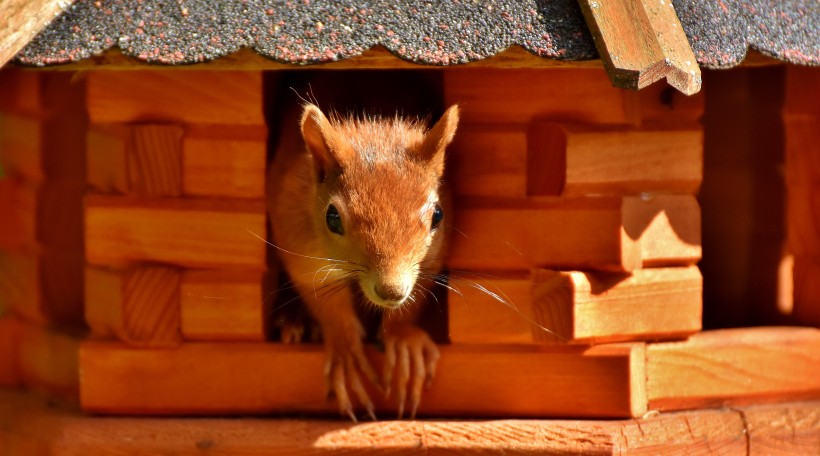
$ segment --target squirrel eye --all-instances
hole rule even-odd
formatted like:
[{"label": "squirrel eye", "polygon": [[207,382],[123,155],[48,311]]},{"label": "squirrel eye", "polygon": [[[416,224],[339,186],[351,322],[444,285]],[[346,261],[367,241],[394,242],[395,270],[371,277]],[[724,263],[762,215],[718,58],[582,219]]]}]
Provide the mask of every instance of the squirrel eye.
[{"label": "squirrel eye", "polygon": [[326,223],[330,231],[337,234],[341,235],[343,234],[343,230],[341,218],[336,207],[332,204],[328,206],[326,213]]},{"label": "squirrel eye", "polygon": [[436,229],[442,220],[444,216],[443,210],[439,204],[436,204],[433,213],[432,218],[431,229]]}]

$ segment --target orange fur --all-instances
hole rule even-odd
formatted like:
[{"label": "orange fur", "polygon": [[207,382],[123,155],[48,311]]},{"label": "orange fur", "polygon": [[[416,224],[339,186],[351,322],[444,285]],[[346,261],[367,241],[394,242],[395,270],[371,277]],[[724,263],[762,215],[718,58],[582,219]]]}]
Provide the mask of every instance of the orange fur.
[{"label": "orange fur", "polygon": [[[371,306],[390,310],[386,319],[389,324],[409,323],[415,313],[407,309],[409,301],[423,301],[427,293],[417,287],[430,288],[431,280],[419,283],[419,272],[438,273],[443,265],[444,236],[449,216],[447,196],[441,184],[445,149],[452,139],[458,122],[458,107],[452,106],[429,132],[420,122],[398,118],[326,118],[316,106],[305,105],[299,124],[302,133],[285,129],[269,173],[269,208],[274,244],[279,250],[279,256],[301,296],[322,327],[330,358],[328,370],[333,371],[333,354],[353,350],[360,344],[361,328],[353,310],[354,298],[347,284],[356,283]],[[325,216],[330,204],[338,210],[344,232],[340,235],[328,229]],[[444,209],[445,215],[438,229],[431,230],[432,216],[437,203]],[[333,383],[334,373],[327,372],[344,408],[344,393]],[[292,118],[285,120],[295,129],[297,122]]]}]

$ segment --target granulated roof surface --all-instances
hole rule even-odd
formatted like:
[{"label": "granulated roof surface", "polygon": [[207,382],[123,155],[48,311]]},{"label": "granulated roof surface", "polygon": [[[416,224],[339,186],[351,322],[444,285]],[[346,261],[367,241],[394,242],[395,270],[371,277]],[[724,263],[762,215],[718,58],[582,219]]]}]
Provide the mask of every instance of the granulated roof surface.
[{"label": "granulated roof surface", "polygon": [[[265,56],[283,63],[308,64],[336,61],[354,56],[376,45],[382,45],[402,59],[423,64],[450,65],[485,59],[516,43],[538,56],[557,59],[580,60],[597,58],[594,44],[575,0],[239,0],[222,1],[196,0],[159,1],[155,0],[79,0],[41,33],[17,57],[17,63],[39,66],[77,61],[117,45],[124,53],[150,63],[185,64],[213,60],[246,46]],[[816,0],[716,0],[675,0],[675,5],[686,33],[701,66],[724,67],[738,64],[750,46],[768,55],[793,63],[819,65],[820,57],[820,3]]]}]

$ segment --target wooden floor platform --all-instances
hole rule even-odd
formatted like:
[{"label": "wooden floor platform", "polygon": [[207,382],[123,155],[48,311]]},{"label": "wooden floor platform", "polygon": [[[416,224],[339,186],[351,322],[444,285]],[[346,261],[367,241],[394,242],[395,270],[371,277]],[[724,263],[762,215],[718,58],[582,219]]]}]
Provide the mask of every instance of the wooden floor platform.
[{"label": "wooden floor platform", "polygon": [[547,454],[702,454],[820,454],[820,401],[787,403],[657,414],[640,419],[620,420],[555,420],[385,421],[356,424],[342,420],[258,418],[140,418],[85,416],[69,404],[57,403],[30,393],[0,388],[0,455],[74,455],[125,454],[133,455],[164,454],[187,455],[260,454],[381,454],[404,455],[459,454],[471,453],[516,455]]}]

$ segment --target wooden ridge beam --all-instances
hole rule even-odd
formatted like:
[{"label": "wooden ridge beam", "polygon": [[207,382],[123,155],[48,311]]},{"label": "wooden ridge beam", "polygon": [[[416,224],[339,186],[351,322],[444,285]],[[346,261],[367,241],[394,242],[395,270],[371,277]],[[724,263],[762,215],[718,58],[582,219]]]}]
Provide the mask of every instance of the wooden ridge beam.
[{"label": "wooden ridge beam", "polygon": [[583,14],[591,31],[598,50],[614,86],[629,89],[641,89],[663,78],[671,85],[688,96],[700,91],[702,80],[697,61],[670,0],[579,0]]}]

